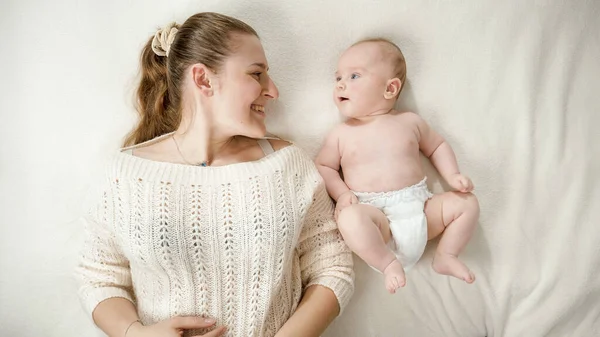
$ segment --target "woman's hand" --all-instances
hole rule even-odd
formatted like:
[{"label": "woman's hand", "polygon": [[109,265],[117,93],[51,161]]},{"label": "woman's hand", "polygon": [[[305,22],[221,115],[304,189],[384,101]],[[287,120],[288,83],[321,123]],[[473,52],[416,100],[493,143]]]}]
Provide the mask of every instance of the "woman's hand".
[{"label": "woman's hand", "polygon": [[[165,320],[164,320],[153,325],[145,326],[138,322],[134,323],[130,328],[125,337],[181,337],[184,331],[184,330],[206,328],[213,326],[216,321],[207,318],[190,316],[180,316]],[[226,331],[225,327],[221,326],[203,335],[198,335],[193,337],[215,337],[220,336]]]},{"label": "woman's hand", "polygon": [[353,204],[357,204],[358,203],[358,199],[355,194],[351,191],[349,189],[349,191],[342,193],[338,198],[336,204],[334,216],[336,221],[337,221],[339,215],[342,210],[347,207]]}]

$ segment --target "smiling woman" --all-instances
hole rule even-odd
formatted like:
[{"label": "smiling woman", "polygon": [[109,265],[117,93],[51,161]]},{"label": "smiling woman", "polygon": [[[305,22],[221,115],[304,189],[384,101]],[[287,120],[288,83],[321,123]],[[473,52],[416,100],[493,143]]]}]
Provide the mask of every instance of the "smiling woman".
[{"label": "smiling woman", "polygon": [[265,139],[265,107],[268,101],[278,96],[278,91],[268,74],[268,63],[256,32],[242,21],[216,13],[201,13],[190,17],[183,25],[172,24],[158,31],[141,52],[142,73],[138,94],[139,123],[125,141],[126,148],[116,154],[108,166],[104,189],[97,206],[83,220],[88,235],[77,272],[80,282],[80,298],[97,325],[110,336],[264,336],[319,336],[348,302],[353,290],[352,256],[342,239],[333,220],[333,207],[322,180],[311,159],[304,151],[283,141]]},{"label": "smiling woman", "polygon": [[[200,26],[206,23],[208,12],[189,17],[183,27],[173,23],[158,32],[147,44],[142,54],[142,77],[138,93],[138,110],[142,119],[127,139],[125,145],[139,144],[164,134],[176,131],[172,138],[163,141],[167,145],[156,142],[134,149],[137,156],[160,161],[171,161],[179,155],[179,162],[215,164],[213,155],[218,152],[222,155],[226,153],[225,149],[235,147],[240,141],[245,148],[249,139],[240,137],[256,138],[265,136],[264,107],[267,101],[278,96],[278,91],[268,74],[267,62],[262,45],[254,29],[239,20],[229,20],[223,16],[218,16],[214,25],[207,25],[200,30]],[[212,139],[207,149],[192,144],[197,137]],[[226,35],[218,39],[224,28],[229,28]],[[213,124],[218,127],[207,128]],[[220,126],[226,126],[222,131]]]}]

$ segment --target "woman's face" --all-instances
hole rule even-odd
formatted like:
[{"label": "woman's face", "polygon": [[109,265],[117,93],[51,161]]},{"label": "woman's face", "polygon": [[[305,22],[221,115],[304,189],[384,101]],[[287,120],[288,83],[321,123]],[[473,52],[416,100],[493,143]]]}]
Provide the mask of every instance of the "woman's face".
[{"label": "woman's face", "polygon": [[256,36],[245,34],[234,34],[231,39],[232,53],[225,61],[217,76],[217,80],[214,87],[213,108],[215,127],[219,128],[219,133],[231,135],[240,135],[255,138],[263,137],[266,133],[265,118],[265,105],[271,99],[278,98],[278,90],[268,74],[268,65],[262,45]]}]

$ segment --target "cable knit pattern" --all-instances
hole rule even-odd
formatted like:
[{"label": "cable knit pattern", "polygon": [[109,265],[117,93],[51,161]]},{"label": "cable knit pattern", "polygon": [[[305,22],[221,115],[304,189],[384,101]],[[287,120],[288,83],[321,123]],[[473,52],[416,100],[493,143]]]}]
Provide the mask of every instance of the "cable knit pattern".
[{"label": "cable knit pattern", "polygon": [[[342,309],[347,305],[353,291],[352,255],[342,240],[332,216],[333,208],[322,179],[309,156],[296,146],[291,145],[256,161],[219,167],[197,167],[146,160],[119,152],[109,165],[101,199],[91,213],[83,219],[86,226],[86,240],[77,274],[80,281],[80,298],[89,314],[103,300],[113,297],[124,297],[135,303],[142,323],[149,324],[178,315],[201,315],[216,318],[219,325],[227,325],[229,337],[273,336],[292,314],[300,300],[303,289],[311,285],[326,286],[334,292]],[[190,335],[207,332],[199,330],[186,333]]]}]

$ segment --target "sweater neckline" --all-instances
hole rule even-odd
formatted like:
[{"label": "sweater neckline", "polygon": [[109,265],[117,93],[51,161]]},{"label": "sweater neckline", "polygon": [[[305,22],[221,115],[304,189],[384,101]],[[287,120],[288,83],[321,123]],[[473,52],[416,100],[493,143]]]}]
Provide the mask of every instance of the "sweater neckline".
[{"label": "sweater neckline", "polygon": [[[204,170],[213,170],[215,169],[233,167],[244,164],[255,165],[267,160],[270,156],[276,157],[280,152],[294,146],[293,142],[289,145],[266,154],[262,157],[256,160],[234,163],[225,165],[215,166],[187,165],[189,164],[176,163],[149,159],[133,155],[132,152],[126,150],[132,150],[139,147],[157,142],[172,136],[175,132],[167,133],[141,143],[121,148],[118,153],[118,155],[126,156],[140,163],[145,163],[151,165],[162,165],[185,168],[191,167],[192,168],[198,168]],[[274,137],[265,137],[259,139],[274,139]]]},{"label": "sweater neckline", "polygon": [[265,161],[274,157],[279,157],[297,146],[291,144],[289,145],[267,154],[260,158],[255,160],[235,163],[217,166],[209,166],[189,165],[185,164],[154,160],[141,157],[121,151],[127,149],[127,147],[117,152],[117,156],[127,160],[141,164],[165,166],[167,166],[175,168],[192,169],[207,171],[215,170],[214,171],[227,169],[240,166],[251,166],[258,165]]},{"label": "sweater neckline", "polygon": [[286,171],[290,169],[301,169],[306,163],[307,157],[303,154],[302,150],[293,144],[285,147],[264,156],[256,160],[236,163],[220,166],[214,166],[202,167],[162,161],[158,161],[135,156],[122,150],[116,153],[111,175],[123,177],[128,177],[132,179],[160,182],[203,184],[207,183],[216,184],[224,184],[251,179],[258,176],[270,175],[277,171]]}]

